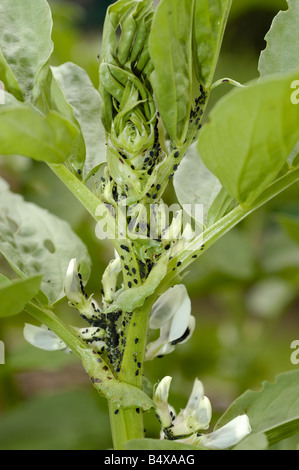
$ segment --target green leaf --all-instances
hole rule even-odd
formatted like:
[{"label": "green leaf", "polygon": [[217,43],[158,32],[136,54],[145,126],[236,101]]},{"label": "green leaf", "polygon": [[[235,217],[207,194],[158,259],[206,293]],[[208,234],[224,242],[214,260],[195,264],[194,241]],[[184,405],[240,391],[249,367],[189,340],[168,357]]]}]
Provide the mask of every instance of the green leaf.
[{"label": "green leaf", "polygon": [[211,87],[219,55],[225,29],[229,13],[231,6],[232,0],[195,0],[194,25],[194,41],[193,45],[195,73],[199,82],[207,89]]},{"label": "green leaf", "polygon": [[165,276],[167,272],[167,270],[169,255],[163,255],[155,266],[154,266],[146,280],[142,286],[134,287],[134,289],[128,289],[120,293],[119,297],[116,299],[106,311],[107,312],[111,312],[117,309],[120,309],[127,312],[131,312],[138,308],[143,306],[146,298],[153,294]]},{"label": "green leaf", "polygon": [[31,106],[22,103],[10,106],[0,106],[0,154],[5,155],[12,155],[16,154],[51,163],[61,163],[68,159],[72,154],[74,143],[79,133],[79,129],[70,122],[55,112],[51,111],[45,117]]},{"label": "green leaf", "polygon": [[22,312],[25,306],[31,299],[37,295],[40,289],[41,282],[42,278],[41,276],[37,276],[32,278],[26,279],[16,280],[9,283],[0,283],[0,318],[12,316]]},{"label": "green leaf", "polygon": [[149,40],[150,55],[154,66],[154,71],[151,77],[151,81],[157,101],[158,106],[162,119],[170,138],[176,142],[183,142],[186,137],[190,116],[192,92],[192,37],[194,13],[194,6],[195,0],[161,0],[155,13]]},{"label": "green leaf", "polygon": [[191,451],[206,450],[206,449],[189,445],[182,443],[174,441],[166,440],[151,439],[147,438],[148,439],[138,439],[129,441],[126,445],[126,450],[185,450]]},{"label": "green leaf", "polygon": [[[194,209],[194,205],[203,205],[204,226],[206,225],[209,211],[221,189],[221,185],[219,181],[204,165],[197,151],[196,146],[193,145],[189,150],[187,154],[182,161],[174,177],[174,188],[179,202],[187,213],[194,216],[194,211],[189,209]],[[192,207],[185,206],[190,204]],[[193,178],[189,178],[191,174]]]},{"label": "green leaf", "polygon": [[75,115],[74,110],[70,103],[68,103],[67,99],[60,85],[54,76],[51,68],[50,67],[48,74],[47,80],[44,92],[44,98],[48,107],[51,111],[55,111],[69,121],[80,130],[79,134],[74,142],[73,150],[73,154],[70,159],[70,161],[76,172],[80,174],[82,173],[86,156],[86,148],[80,125]]},{"label": "green leaf", "polygon": [[287,0],[289,6],[288,10],[279,12],[273,21],[270,31],[266,34],[267,47],[261,54],[259,64],[259,71],[261,76],[284,72],[290,72],[299,69],[299,4],[297,0]]},{"label": "green leaf", "polygon": [[5,59],[16,79],[25,99],[31,101],[35,102],[39,96],[48,72],[49,62],[53,49],[53,44],[51,40],[52,24],[51,10],[46,0],[1,0],[0,9],[0,48]]},{"label": "green leaf", "polygon": [[216,175],[229,194],[245,206],[249,206],[266,188],[275,178],[284,165],[299,138],[299,107],[292,104],[290,98],[291,94],[290,89],[291,84],[297,75],[288,75],[281,77],[272,77],[251,85],[246,88],[236,90],[228,94],[215,106],[210,116],[210,122],[204,126],[199,138],[198,147],[202,160],[211,172]]},{"label": "green leaf", "polygon": [[233,450],[248,450],[265,450],[269,447],[269,443],[267,438],[265,434],[263,433],[258,433],[256,434],[250,435],[233,448]]},{"label": "green leaf", "polygon": [[15,96],[18,100],[23,101],[23,96],[22,92],[12,71],[4,57],[1,48],[0,49],[0,74],[1,80],[5,86],[5,90]]},{"label": "green leaf", "polygon": [[71,259],[75,257],[82,264],[83,272],[88,277],[90,263],[87,251],[80,239],[75,235],[68,224],[44,210],[33,204],[25,202],[21,196],[11,193],[8,189],[8,185],[0,178],[0,251],[20,277],[31,277],[43,274],[41,289],[52,305],[64,296],[63,288],[68,265]]},{"label": "green leaf", "polygon": [[93,85],[88,75],[83,69],[72,63],[67,63],[59,67],[53,67],[52,69],[54,76],[58,82],[68,102],[73,109],[76,118],[81,128],[86,147],[86,158],[84,170],[84,177],[97,166],[106,161],[106,141],[105,132],[101,122],[101,99],[100,95]]},{"label": "green leaf", "polygon": [[221,418],[216,425],[216,429],[218,429],[234,418],[245,413],[248,415],[252,429],[252,435],[260,433],[264,433],[268,440],[270,446],[299,432],[299,370],[295,370],[279,375],[275,383],[265,382],[262,390],[258,392],[249,390],[236,400]]}]

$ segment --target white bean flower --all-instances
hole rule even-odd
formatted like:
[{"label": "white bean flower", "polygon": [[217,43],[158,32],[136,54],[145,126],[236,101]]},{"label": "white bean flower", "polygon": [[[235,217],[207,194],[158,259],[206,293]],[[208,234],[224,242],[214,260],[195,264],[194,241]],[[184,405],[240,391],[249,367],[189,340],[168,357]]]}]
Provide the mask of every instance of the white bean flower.
[{"label": "white bean flower", "polygon": [[160,337],[147,345],[146,355],[146,359],[150,360],[158,356],[162,356],[170,353],[174,351],[176,345],[186,342],[193,334],[195,327],[195,319],[191,314],[191,302],[185,286],[181,284],[169,289],[163,294],[159,298],[154,304],[151,313],[149,325],[150,329],[160,329]]},{"label": "white bean flower", "polygon": [[100,311],[99,307],[95,300],[91,297],[88,297],[85,292],[84,289],[82,277],[78,270],[78,266],[76,258],[75,258],[70,261],[67,271],[64,286],[64,290],[67,298],[70,304],[78,309],[80,313],[88,318],[92,318],[96,313]]},{"label": "white bean flower", "polygon": [[[34,347],[47,351],[62,351],[67,353],[71,352],[70,348],[50,329],[44,325],[38,326],[30,324],[25,324],[23,334],[26,341]],[[102,352],[106,348],[106,344],[104,341],[105,332],[101,329],[97,327],[79,328],[75,327],[71,327],[72,329],[85,343],[90,345],[94,351]]]},{"label": "white bean flower", "polygon": [[30,324],[25,324],[23,332],[24,337],[26,341],[36,348],[48,351],[61,351],[70,352],[70,350],[64,342],[51,330],[44,325],[40,327]]},{"label": "white bean flower", "polygon": [[186,407],[177,416],[174,409],[168,403],[168,398],[171,381],[171,377],[167,376],[158,384],[155,390],[153,399],[155,404],[157,414],[159,417],[162,427],[162,438],[176,440],[184,443],[202,447],[213,450],[223,450],[234,446],[251,433],[251,427],[247,415],[240,415],[219,429],[211,433],[205,434],[201,433],[209,428],[212,416],[212,409],[210,401],[204,394],[204,388],[202,382],[196,378],[192,392]]}]

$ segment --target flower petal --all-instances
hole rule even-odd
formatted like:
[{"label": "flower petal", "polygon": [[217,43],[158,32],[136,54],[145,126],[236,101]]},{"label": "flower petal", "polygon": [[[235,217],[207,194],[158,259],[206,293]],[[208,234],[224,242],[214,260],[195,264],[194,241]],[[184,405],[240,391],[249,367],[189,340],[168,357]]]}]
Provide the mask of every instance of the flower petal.
[{"label": "flower petal", "polygon": [[197,409],[200,401],[203,397],[204,395],[204,387],[202,382],[197,378],[196,378],[194,382],[193,388],[188,402],[186,407],[185,410],[189,412],[198,410]]},{"label": "flower petal", "polygon": [[48,351],[54,351],[67,349],[67,345],[54,333],[45,326],[38,327],[30,324],[25,324],[24,330],[23,332],[25,340],[34,346],[40,349]]},{"label": "flower petal", "polygon": [[155,357],[159,356],[163,356],[169,354],[175,350],[175,347],[169,343],[168,343],[167,339],[166,341],[162,336],[155,341],[154,341],[148,344],[146,350],[145,360],[151,360]]},{"label": "flower petal", "polygon": [[246,415],[241,415],[231,421],[216,431],[209,434],[205,435],[201,438],[199,443],[205,447],[212,450],[221,450],[229,448],[237,444],[247,436],[251,433],[251,428],[248,416]]},{"label": "flower petal", "polygon": [[176,339],[172,341],[171,342],[172,345],[181,344],[183,344],[189,340],[193,334],[196,325],[196,321],[195,317],[191,316],[190,316],[188,325],[183,335]]},{"label": "flower petal", "polygon": [[80,286],[80,283],[78,275],[78,267],[76,258],[75,258],[70,261],[68,268],[65,281],[64,288],[66,295],[70,302],[79,303],[82,301],[82,294]]},{"label": "flower petal", "polygon": [[[149,325],[151,329],[158,329],[162,327],[176,315],[178,310],[183,303],[186,302],[186,297],[189,299],[186,287],[181,284],[170,288],[158,298],[158,300],[153,304],[150,320],[150,325]],[[190,305],[190,313],[191,311],[191,303]]]},{"label": "flower petal", "polygon": [[178,285],[175,293],[176,295],[176,311],[174,317],[173,317],[169,334],[169,342],[171,342],[181,338],[185,335],[189,327],[189,323],[191,312],[191,301],[188,295],[187,288],[183,285]]},{"label": "flower petal", "polygon": [[155,390],[153,399],[156,409],[156,411],[160,419],[163,428],[169,427],[172,422],[172,418],[169,407],[168,402],[169,391],[172,379],[173,378],[169,376],[165,376],[157,386],[156,390]]},{"label": "flower petal", "polygon": [[211,421],[212,415],[212,408],[210,400],[206,397],[205,396],[201,398],[196,414],[196,419],[194,419],[194,423],[193,427],[194,431],[204,430],[208,429]]},{"label": "flower petal", "polygon": [[204,388],[202,383],[199,379],[195,379],[193,389],[187,405],[185,409],[181,410],[178,416],[174,422],[173,434],[178,436],[182,435],[186,435],[201,430],[208,429],[211,420],[212,414],[212,407],[210,401],[207,397],[203,396],[204,392]]}]

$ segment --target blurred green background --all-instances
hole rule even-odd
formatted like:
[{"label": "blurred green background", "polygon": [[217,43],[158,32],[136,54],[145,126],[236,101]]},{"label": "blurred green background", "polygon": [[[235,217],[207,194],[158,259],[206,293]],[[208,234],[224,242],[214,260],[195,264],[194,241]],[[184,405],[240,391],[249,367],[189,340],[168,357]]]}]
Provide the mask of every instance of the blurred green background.
[{"label": "blurred green background", "polygon": [[[213,424],[237,396],[249,388],[258,389],[263,380],[273,381],[276,374],[297,367],[290,362],[291,342],[299,337],[298,312],[299,260],[299,213],[297,184],[253,215],[220,241],[193,265],[185,279],[192,300],[193,312],[197,319],[197,328],[192,340],[178,347],[175,353],[147,364],[146,375],[152,385],[165,375],[173,376],[171,403],[178,409],[185,406],[195,377],[199,377],[203,382],[214,409]],[[22,331],[25,322],[33,322],[26,314],[0,322],[0,338],[6,345],[6,364],[0,366],[0,449],[105,449],[111,446],[106,402],[97,395],[80,365],[75,359],[62,353],[48,353],[37,350],[24,342]],[[101,275],[113,253],[110,244],[98,242],[94,233],[94,224],[77,202],[45,166],[21,157],[0,160],[0,175],[9,182],[13,190],[69,222],[88,247],[93,263],[93,270],[87,292],[99,292]],[[265,46],[264,37],[278,11],[286,8],[286,0],[235,0],[223,47],[216,78],[228,76],[244,83],[258,77],[257,67],[259,54]],[[54,66],[71,60],[87,70],[96,88],[98,85],[98,60],[102,24],[106,9],[111,2],[104,0],[84,0],[68,2],[50,0],[54,21],[53,39],[55,44]],[[160,429],[152,413],[145,418],[148,437],[157,437]],[[75,313],[63,302],[59,308],[61,314],[74,324],[79,324]],[[231,88],[225,85],[213,93],[210,106]],[[299,444],[297,436],[276,446],[285,449]],[[0,272],[11,274],[10,269],[0,257]],[[170,187],[167,197],[172,201],[173,193]]]}]

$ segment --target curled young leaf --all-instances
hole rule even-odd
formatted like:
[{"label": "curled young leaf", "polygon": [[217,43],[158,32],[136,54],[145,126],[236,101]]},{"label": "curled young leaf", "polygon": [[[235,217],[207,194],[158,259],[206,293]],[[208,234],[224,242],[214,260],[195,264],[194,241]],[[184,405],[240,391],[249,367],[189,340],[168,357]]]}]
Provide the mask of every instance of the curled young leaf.
[{"label": "curled young leaf", "polygon": [[151,81],[157,101],[158,107],[160,113],[167,131],[172,140],[178,143],[184,142],[187,134],[191,108],[192,92],[192,43],[194,12],[194,8],[195,0],[161,0],[155,13],[151,30],[149,45],[151,58],[154,66],[154,70],[151,76]]}]

